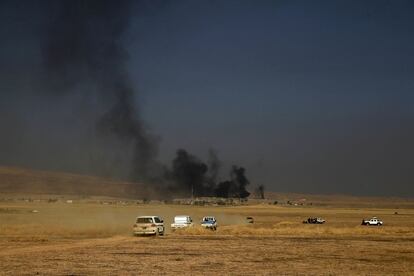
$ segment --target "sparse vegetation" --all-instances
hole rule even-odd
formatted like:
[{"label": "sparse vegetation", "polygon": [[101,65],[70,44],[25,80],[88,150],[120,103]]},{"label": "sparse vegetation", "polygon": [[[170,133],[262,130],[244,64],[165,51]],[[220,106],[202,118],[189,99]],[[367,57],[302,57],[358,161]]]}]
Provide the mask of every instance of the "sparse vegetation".
[{"label": "sparse vegetation", "polygon": [[[3,273],[22,274],[29,272],[44,274],[144,274],[148,271],[175,273],[198,270],[208,273],[233,272],[237,274],[272,274],[279,271],[285,274],[307,274],[310,267],[318,266],[321,274],[370,274],[373,268],[385,274],[413,274],[414,270],[411,265],[414,261],[414,210],[410,208],[398,208],[398,217],[393,209],[357,207],[348,208],[331,206],[325,207],[263,204],[238,206],[210,206],[151,204],[124,204],[128,201],[109,199],[108,200],[88,198],[74,200],[72,204],[66,204],[65,198],[49,204],[45,195],[45,201],[39,201],[32,195],[32,201],[18,200],[0,202],[0,210],[13,210],[13,212],[0,212],[0,268]],[[161,215],[167,227],[166,236],[158,238],[132,237],[132,226],[137,215]],[[168,226],[175,214],[190,214],[197,224],[205,214],[216,216],[220,226],[216,231],[210,231],[198,225],[172,233]],[[360,218],[379,215],[386,222],[382,228],[360,226]],[[316,214],[323,216],[328,222],[323,225],[302,224],[302,220]],[[248,215],[254,218],[253,225],[246,222]],[[113,204],[102,204],[102,202],[113,202]],[[40,212],[32,213],[33,208]]]},{"label": "sparse vegetation", "polygon": [[[140,200],[129,198],[107,198],[105,194],[123,195],[128,193],[130,184],[104,181],[100,178],[76,175],[34,171],[15,168],[0,167],[0,175],[3,180],[0,187],[4,193],[0,195],[0,270],[6,274],[24,274],[30,272],[44,274],[144,274],[148,271],[177,273],[196,270],[217,274],[230,271],[236,274],[273,274],[278,271],[287,274],[307,274],[310,267],[320,266],[322,274],[371,274],[373,268],[386,274],[412,274],[414,257],[414,203],[411,199],[388,198],[370,198],[266,193],[266,200],[258,199],[247,202],[238,199],[202,198],[175,200],[167,202],[150,200],[151,194],[143,195]],[[132,236],[132,225],[138,215],[161,215],[167,227],[165,236],[154,242],[153,238],[137,238]],[[209,231],[198,226],[171,233],[169,226],[174,216],[180,214],[189,214],[197,225],[205,215],[215,216],[220,224],[216,231]],[[385,222],[382,228],[360,226],[361,218],[378,216]],[[323,225],[313,225],[301,224],[305,218],[320,216],[328,221]],[[101,195],[92,197],[87,194]],[[46,194],[49,190],[55,194]]]}]

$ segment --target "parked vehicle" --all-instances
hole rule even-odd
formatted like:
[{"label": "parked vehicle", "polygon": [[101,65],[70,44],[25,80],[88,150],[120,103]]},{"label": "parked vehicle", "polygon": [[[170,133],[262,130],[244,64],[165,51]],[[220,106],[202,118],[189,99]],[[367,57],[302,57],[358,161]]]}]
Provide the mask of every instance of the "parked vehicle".
[{"label": "parked vehicle", "polygon": [[368,220],[364,219],[363,218],[361,225],[376,226],[382,226],[383,224],[383,222],[379,219],[376,217],[374,217]]},{"label": "parked vehicle", "polygon": [[246,217],[246,222],[249,223],[254,223],[254,218],[252,217]]},{"label": "parked vehicle", "polygon": [[174,221],[171,225],[171,229],[174,231],[175,230],[184,228],[191,227],[194,225],[190,216],[182,215],[178,216],[175,216]]},{"label": "parked vehicle", "polygon": [[160,217],[156,216],[141,216],[137,217],[136,222],[133,227],[133,231],[134,235],[164,235],[165,230],[163,221]]},{"label": "parked vehicle", "polygon": [[216,218],[212,216],[207,216],[203,218],[201,222],[201,226],[207,229],[216,230],[218,225],[217,222]]},{"label": "parked vehicle", "polygon": [[307,224],[324,224],[326,221],[323,219],[319,217],[310,217],[306,220],[302,222],[304,223]]}]

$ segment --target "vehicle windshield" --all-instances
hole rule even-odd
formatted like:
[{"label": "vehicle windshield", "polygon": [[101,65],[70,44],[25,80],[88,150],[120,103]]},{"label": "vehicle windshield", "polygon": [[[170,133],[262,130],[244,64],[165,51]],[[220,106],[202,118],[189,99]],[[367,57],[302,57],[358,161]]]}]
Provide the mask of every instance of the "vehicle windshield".
[{"label": "vehicle windshield", "polygon": [[160,218],[156,217],[154,218],[156,223],[161,223],[162,221]]},{"label": "vehicle windshield", "polygon": [[153,222],[152,218],[147,218],[139,217],[141,218],[137,218],[137,223],[153,223]]}]

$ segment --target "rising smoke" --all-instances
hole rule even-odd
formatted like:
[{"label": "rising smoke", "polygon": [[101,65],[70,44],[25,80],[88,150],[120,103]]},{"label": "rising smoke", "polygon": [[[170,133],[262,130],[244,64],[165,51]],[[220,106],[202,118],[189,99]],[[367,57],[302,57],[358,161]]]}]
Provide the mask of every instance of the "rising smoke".
[{"label": "rising smoke", "polygon": [[[22,118],[22,123],[5,121],[11,125],[10,130],[16,132],[9,137],[19,138],[4,144],[11,144],[15,147],[4,147],[0,161],[6,163],[17,156],[20,161],[14,164],[46,169],[50,169],[95,174],[142,183],[161,194],[165,191],[170,191],[171,195],[200,196],[213,196],[218,195],[244,197],[249,194],[244,190],[248,182],[244,177],[244,170],[233,168],[228,192],[220,193],[218,189],[221,163],[215,150],[209,150],[207,163],[182,149],[178,151],[170,166],[161,165],[157,159],[159,138],[151,132],[141,116],[139,101],[139,94],[127,69],[129,58],[125,46],[125,34],[129,27],[132,9],[141,7],[144,2],[103,0],[97,1],[70,0],[32,2],[42,18],[33,40],[39,43],[41,61],[35,70],[29,70],[32,79],[31,88],[25,96],[26,104],[21,108],[28,113],[37,115]],[[23,78],[22,69],[16,78]],[[8,113],[2,109],[3,115]]]},{"label": "rising smoke", "polygon": [[184,195],[188,196],[195,195],[195,196],[204,195],[209,192],[205,190],[206,176],[208,169],[207,165],[205,164],[196,157],[190,154],[186,151],[182,149],[179,149],[175,158],[172,162],[171,177],[175,187],[179,191],[183,191]]},{"label": "rising smoke", "polygon": [[[78,89],[89,89],[85,92],[98,101],[97,112],[93,129],[101,146],[99,151],[104,153],[104,159],[110,159],[111,170],[116,171],[118,167],[129,167],[128,177],[136,181],[148,181],[151,177],[151,172],[156,164],[155,159],[157,152],[157,139],[151,135],[140,117],[139,111],[134,103],[136,93],[126,68],[128,57],[121,40],[124,33],[128,26],[132,1],[88,1],[76,0],[74,1],[61,1],[53,6],[56,16],[52,18],[45,36],[43,50],[45,65],[45,74],[48,93],[57,94],[76,94]],[[124,169],[119,168],[121,175],[126,173]]]},{"label": "rising smoke", "polygon": [[242,167],[232,166],[230,174],[230,180],[223,181],[218,183],[218,173],[221,163],[215,151],[209,150],[209,166],[195,156],[190,154],[183,149],[179,149],[174,160],[172,162],[172,166],[170,171],[168,171],[167,178],[171,181],[172,185],[170,189],[173,193],[185,196],[193,196],[197,197],[202,196],[214,196],[227,198],[231,197],[238,198],[246,198],[251,194],[245,189],[250,183],[245,174],[246,170]]},{"label": "rising smoke", "polygon": [[250,182],[245,175],[246,170],[243,167],[233,166],[230,173],[230,179],[219,183],[218,184],[215,190],[215,195],[218,197],[222,197],[227,198],[231,197],[238,198],[247,198],[250,194],[246,189]]},{"label": "rising smoke", "polygon": [[[108,0],[102,1],[80,1],[63,1],[47,33],[43,49],[46,73],[48,78],[49,91],[56,93],[72,93],[80,86],[94,87],[98,97],[105,108],[102,113],[97,119],[94,126],[98,138],[105,141],[101,150],[106,151],[116,148],[120,151],[117,157],[124,156],[130,157],[130,167],[129,178],[135,181],[149,182],[156,177],[156,169],[157,139],[149,133],[145,125],[139,115],[139,111],[134,103],[135,91],[126,67],[128,57],[121,41],[122,36],[128,26],[131,5],[130,1],[113,2]],[[232,196],[244,198],[249,195],[245,188],[249,183],[245,176],[244,168],[233,167],[228,186],[228,191],[220,192],[216,189],[219,172],[220,164],[216,151],[210,150],[208,164],[203,162],[183,149],[179,149],[170,169],[164,174],[173,192],[183,194],[187,196],[210,196],[217,195],[227,197]],[[125,162],[118,162],[119,165],[125,166]],[[117,165],[116,160],[110,164]],[[113,155],[104,157],[110,159]]]}]

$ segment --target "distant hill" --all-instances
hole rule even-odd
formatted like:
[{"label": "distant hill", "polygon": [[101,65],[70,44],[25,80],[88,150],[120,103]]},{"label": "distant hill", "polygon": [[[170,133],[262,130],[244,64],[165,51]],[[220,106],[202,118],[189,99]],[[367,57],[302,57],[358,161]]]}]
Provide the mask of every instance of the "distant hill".
[{"label": "distant hill", "polygon": [[309,194],[287,193],[266,192],[266,199],[273,202],[277,201],[281,203],[289,201],[292,205],[303,205],[307,206],[311,205],[344,207],[359,207],[363,206],[365,207],[380,208],[384,207],[391,208],[414,208],[414,198],[408,198],[395,197],[363,196],[347,195],[337,194]]},{"label": "distant hill", "polygon": [[35,194],[63,194],[67,195],[71,194],[82,195],[108,196],[119,197],[132,197],[139,196],[144,187],[138,184],[112,180],[99,177],[59,172],[42,171],[22,168],[12,167],[0,166],[0,193]]},{"label": "distant hill", "polygon": [[[0,194],[33,195],[65,195],[113,197],[143,199],[144,198],[159,198],[160,196],[155,193],[150,191],[142,184],[118,181],[101,177],[75,174],[62,172],[42,171],[16,167],[0,166]],[[379,207],[406,208],[414,208],[414,198],[351,196],[353,195],[321,195],[289,193],[279,193],[268,191],[266,194],[266,201],[257,200],[252,197],[249,201],[254,204],[266,202],[273,205],[276,201],[280,204],[285,204],[289,201],[291,205],[302,205],[307,206],[311,205],[326,206],[361,206],[377,208]]]}]

